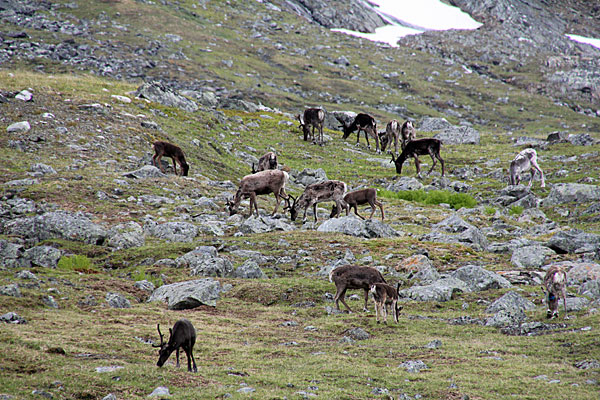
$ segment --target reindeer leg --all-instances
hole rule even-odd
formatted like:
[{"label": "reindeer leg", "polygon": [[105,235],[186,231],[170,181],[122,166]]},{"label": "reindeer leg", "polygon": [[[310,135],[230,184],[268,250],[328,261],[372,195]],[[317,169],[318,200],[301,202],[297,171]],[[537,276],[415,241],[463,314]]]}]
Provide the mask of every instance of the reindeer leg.
[{"label": "reindeer leg", "polygon": [[368,312],[368,307],[367,309],[368,303],[368,299],[369,289],[366,289],[364,290],[365,294],[365,302],[363,311],[366,312]]},{"label": "reindeer leg", "polygon": [[247,217],[250,217],[253,213],[253,205],[256,211],[257,219],[259,216],[259,214],[257,205],[256,196],[255,192],[250,192],[250,207],[249,213]]},{"label": "reindeer leg", "polygon": [[542,170],[537,163],[535,159],[532,159],[531,162],[532,167],[538,171],[540,173],[541,177],[541,187],[545,187],[545,182],[544,175]]},{"label": "reindeer leg", "polygon": [[180,353],[180,349],[179,346],[176,350],[176,367],[179,368],[180,366],[179,357]]},{"label": "reindeer leg", "polygon": [[569,318],[567,310],[566,301],[566,289],[562,287],[561,292],[563,299],[563,304],[565,312],[564,320],[565,319],[569,319]]},{"label": "reindeer leg", "polygon": [[382,216],[382,222],[384,219],[384,211],[382,205],[382,203],[376,200],[375,200],[374,204],[375,203],[380,209]]},{"label": "reindeer leg", "polygon": [[368,219],[371,219],[374,214],[376,210],[375,206],[375,202],[371,203],[372,202],[369,202],[370,206],[372,210],[372,211]]},{"label": "reindeer leg", "polygon": [[432,172],[437,162],[436,158],[435,157],[430,150],[430,156],[432,160],[432,165],[430,169],[427,174],[428,175]]},{"label": "reindeer leg", "polygon": [[379,317],[380,313],[379,306],[379,302],[376,302],[378,301],[374,299],[374,303],[376,314],[376,321],[378,325],[380,322]]},{"label": "reindeer leg", "polygon": [[442,169],[442,176],[441,174],[442,178],[445,174],[445,165],[444,161],[438,153],[436,156],[440,162]]},{"label": "reindeer leg", "polygon": [[336,305],[336,306],[339,311],[339,305],[338,301],[341,301],[346,308],[348,309],[349,313],[352,313],[352,311],[350,307],[348,305],[345,300],[345,296],[346,288],[345,285],[340,292],[339,290],[335,297]]},{"label": "reindeer leg", "polygon": [[357,204],[353,204],[352,207],[354,209],[354,213],[360,218],[363,220],[365,220],[365,218],[359,214],[357,210],[358,206]]},{"label": "reindeer leg", "polygon": [[177,175],[177,171],[175,158],[172,158],[173,167],[174,169],[175,175]]},{"label": "reindeer leg", "polygon": [[369,136],[367,130],[364,130],[365,137],[367,144],[368,149],[371,149],[369,141]]},{"label": "reindeer leg", "polygon": [[420,161],[416,155],[417,154],[413,155],[413,156],[415,160],[415,165],[417,173],[418,178],[421,179],[422,179],[420,172]]},{"label": "reindeer leg", "polygon": [[161,161],[162,155],[158,155],[156,160],[158,164],[158,166],[162,173],[165,173],[164,169],[161,163]]},{"label": "reindeer leg", "polygon": [[278,209],[280,201],[280,195],[279,193],[275,193],[276,205],[274,210],[271,216],[274,216],[276,213]]},{"label": "reindeer leg", "polygon": [[[316,201],[313,205],[313,212],[315,220],[315,223],[318,222],[317,211],[317,203]],[[339,208],[338,210],[338,215],[339,213]]]}]

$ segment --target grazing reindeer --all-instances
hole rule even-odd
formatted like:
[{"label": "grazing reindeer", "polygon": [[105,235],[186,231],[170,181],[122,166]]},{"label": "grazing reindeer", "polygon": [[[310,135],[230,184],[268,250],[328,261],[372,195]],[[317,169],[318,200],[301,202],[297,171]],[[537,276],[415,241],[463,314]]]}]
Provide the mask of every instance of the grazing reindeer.
[{"label": "grazing reindeer", "polygon": [[[309,134],[312,138],[313,142],[315,142],[314,133],[316,127],[319,134],[318,144],[323,145],[323,127],[325,116],[325,111],[319,108],[309,108],[304,111],[303,115],[296,115],[300,123],[300,127],[303,131],[304,141],[308,140]],[[312,133],[311,135],[310,128],[312,125]]]},{"label": "grazing reindeer", "polygon": [[177,175],[176,161],[180,165],[182,172],[182,176],[188,176],[189,166],[186,162],[184,153],[181,148],[173,144],[163,141],[157,141],[153,143],[153,145],[155,154],[152,158],[152,162],[154,166],[158,166],[163,174],[165,172],[160,162],[163,156],[170,157],[172,160],[175,173]]},{"label": "grazing reindeer", "polygon": [[[365,218],[359,214],[357,210],[357,206],[367,204],[367,203],[372,207],[372,212],[368,219],[371,219],[373,215],[376,210],[375,206],[378,206],[380,208],[382,216],[382,222],[384,219],[384,211],[382,205],[376,198],[377,193],[376,189],[372,188],[363,189],[354,191],[349,193],[344,196],[344,200],[348,206],[346,209],[346,215],[348,215],[350,209],[354,208],[354,211],[357,216],[364,220]],[[337,205],[333,205],[330,217],[331,219],[335,215],[339,215]]]},{"label": "grazing reindeer", "polygon": [[340,210],[345,209],[347,206],[343,199],[347,191],[347,186],[345,182],[334,180],[325,181],[308,185],[302,195],[297,199],[290,195],[293,202],[289,207],[289,201],[285,209],[290,209],[291,219],[294,222],[300,209],[304,209],[303,220],[303,224],[307,219],[307,209],[311,206],[313,207],[315,222],[318,222],[317,209],[317,203],[328,201],[335,201],[338,211],[335,217],[339,216]]},{"label": "grazing reindeer", "polygon": [[407,143],[416,139],[416,135],[414,126],[412,122],[407,120],[403,124],[401,128],[401,137],[402,135],[401,148],[403,151]]},{"label": "grazing reindeer", "polygon": [[559,298],[562,297],[565,311],[564,319],[568,319],[566,303],[566,293],[567,275],[565,270],[559,266],[551,266],[548,270],[544,278],[544,286],[542,289],[546,295],[546,299],[548,307],[547,314],[547,318],[554,318],[559,316]]},{"label": "grazing reindeer", "polygon": [[531,177],[527,188],[531,188],[536,169],[541,174],[541,188],[545,187],[545,181],[543,172],[537,163],[537,154],[535,149],[529,148],[523,150],[511,161],[509,169],[510,177],[510,185],[518,185],[520,181],[520,174],[525,172],[530,171]]},{"label": "grazing reindeer", "polygon": [[399,321],[399,313],[402,307],[398,307],[398,293],[400,289],[400,283],[398,283],[396,288],[384,283],[376,283],[371,285],[370,291],[373,295],[376,313],[376,320],[379,325],[380,321],[379,318],[382,313],[385,325],[387,322],[388,306],[392,306],[394,320],[397,324]]},{"label": "grazing reindeer", "polygon": [[336,294],[334,298],[337,310],[339,310],[339,302],[340,300],[351,313],[352,311],[345,301],[345,294],[347,289],[364,289],[365,297],[364,311],[368,311],[367,307],[368,295],[371,285],[378,283],[387,283],[382,275],[377,269],[370,267],[364,267],[352,265],[345,265],[334,269],[329,274],[329,281],[334,283],[336,287]]},{"label": "grazing reindeer", "polygon": [[256,200],[256,196],[274,193],[276,201],[276,205],[272,215],[275,215],[278,209],[281,197],[289,203],[287,194],[285,192],[285,186],[289,178],[288,172],[278,170],[266,170],[253,174],[244,176],[241,181],[239,188],[234,198],[233,202],[228,200],[227,204],[229,211],[229,215],[233,215],[237,213],[238,208],[242,198],[250,198],[250,210],[248,217],[252,215],[254,206],[258,218],[259,214]]},{"label": "grazing reindeer", "polygon": [[[168,343],[164,343],[164,339],[158,323],[157,327],[161,342],[160,345],[153,345],[153,347],[159,347],[159,359],[157,363],[157,367],[162,367],[173,351],[176,351],[176,366],[179,367],[179,353],[181,347],[185,352],[187,357],[188,369],[189,372],[197,372],[197,368],[195,360],[193,356],[193,349],[196,339],[196,333],[195,329],[190,321],[186,319],[181,319],[174,324],[173,328],[169,328],[170,336]],[[192,368],[192,361],[193,363],[193,371]]]},{"label": "grazing reindeer", "polygon": [[421,178],[420,169],[420,162],[417,156],[428,154],[431,156],[433,163],[431,168],[427,174],[429,175],[432,171],[437,163],[436,158],[440,161],[442,169],[442,177],[445,173],[445,169],[444,160],[440,157],[441,141],[434,138],[425,138],[408,142],[400,155],[395,159],[393,153],[391,162],[395,162],[396,173],[401,174],[403,164],[407,158],[412,157],[415,159],[415,164],[418,178]]},{"label": "grazing reindeer", "polygon": [[277,159],[277,155],[273,152],[267,152],[259,159],[258,164],[258,168],[259,169],[255,170],[254,163],[252,163],[252,173],[254,173],[266,170],[272,170],[277,169],[278,164]]},{"label": "grazing reindeer", "polygon": [[377,153],[381,153],[380,149],[379,136],[377,132],[376,121],[372,116],[362,113],[358,113],[353,122],[349,125],[338,117],[335,118],[341,123],[343,124],[338,127],[343,128],[343,139],[345,139],[353,132],[357,129],[357,140],[356,144],[359,145],[360,132],[361,130],[365,132],[365,136],[367,143],[368,147],[370,150],[369,135],[375,139],[376,143],[376,149]]},{"label": "grazing reindeer", "polygon": [[380,133],[381,151],[384,152],[389,143],[390,149],[391,153],[392,140],[394,141],[394,145],[395,153],[398,154],[398,143],[400,131],[400,127],[399,123],[396,119],[392,119],[386,126],[386,130],[385,133]]}]

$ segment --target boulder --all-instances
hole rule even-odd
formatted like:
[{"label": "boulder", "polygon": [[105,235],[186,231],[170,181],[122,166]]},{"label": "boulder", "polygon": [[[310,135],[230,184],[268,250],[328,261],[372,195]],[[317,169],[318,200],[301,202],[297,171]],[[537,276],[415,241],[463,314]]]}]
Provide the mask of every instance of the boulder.
[{"label": "boulder", "polygon": [[571,202],[583,203],[588,202],[600,201],[600,186],[576,183],[559,183],[552,185],[550,192],[546,198],[542,202],[543,206],[551,206],[563,204]]},{"label": "boulder", "polygon": [[351,215],[346,217],[332,218],[322,223],[316,230],[320,232],[327,232],[342,233],[348,235],[367,238],[391,238],[400,236],[401,235],[388,225],[378,220],[361,220]]},{"label": "boulder", "polygon": [[41,163],[36,163],[31,166],[30,170],[35,174],[45,175],[50,174],[57,174],[56,170],[52,167],[48,165]]},{"label": "boulder", "polygon": [[198,233],[198,227],[193,224],[188,222],[174,221],[155,225],[148,228],[148,232],[149,234],[158,238],[166,240],[170,242],[185,242],[187,243],[192,242]]},{"label": "boulder", "polygon": [[191,309],[203,305],[215,307],[221,291],[221,286],[219,282],[208,278],[196,280],[180,282],[162,286],[154,291],[147,301],[149,302],[156,301],[168,301],[168,309],[175,310]]},{"label": "boulder", "polygon": [[18,218],[5,224],[4,229],[4,234],[18,235],[26,239],[28,244],[35,244],[42,240],[55,239],[62,239],[80,241],[90,244],[99,245],[104,244],[107,234],[106,230],[99,225],[94,223],[87,217],[80,213],[72,213],[64,211],[55,211],[36,216]]},{"label": "boulder", "polygon": [[569,134],[566,140],[572,144],[572,145],[581,146],[591,146],[595,144],[596,142],[594,138],[590,135],[586,133],[583,133],[579,134]]},{"label": "boulder", "polygon": [[23,251],[23,247],[20,245],[8,242],[8,241],[0,238],[0,266],[7,268],[18,268],[22,267],[24,263],[22,259]]},{"label": "boulder", "polygon": [[314,169],[305,168],[305,169],[297,174],[295,178],[295,182],[304,186],[307,186],[314,183],[322,182],[328,180],[327,176],[325,172],[322,168]]},{"label": "boulder", "polygon": [[161,83],[156,81],[145,83],[138,88],[135,93],[136,97],[148,99],[149,100],[170,107],[176,107],[189,112],[194,112],[198,110],[197,104],[193,101],[172,91]]},{"label": "boulder", "polygon": [[251,260],[247,260],[233,272],[233,278],[252,279],[266,279],[267,277],[261,269],[257,263]]},{"label": "boulder", "polygon": [[31,128],[30,123],[27,121],[21,121],[12,124],[7,127],[6,129],[8,133],[23,133],[29,131]]},{"label": "boulder", "polygon": [[443,144],[480,144],[480,135],[478,131],[473,128],[465,126],[459,126],[457,127],[448,128],[432,136],[436,139],[441,140]]},{"label": "boulder", "polygon": [[568,231],[560,231],[552,236],[546,245],[551,249],[560,254],[573,253],[579,253],[596,252],[600,251],[600,235],[586,233],[577,229],[572,229]]},{"label": "boulder", "polygon": [[178,268],[189,268],[191,275],[210,276],[214,276],[221,277],[230,276],[233,270],[233,264],[228,260],[224,258],[216,256],[216,248],[213,253],[211,246],[201,246],[179,257],[175,261]]},{"label": "boulder", "polygon": [[505,294],[496,300],[489,306],[487,308],[485,312],[490,314],[497,313],[502,310],[512,313],[525,310],[526,311],[535,310],[536,307],[534,303],[524,298],[514,291],[510,291]]},{"label": "boulder", "polygon": [[129,172],[124,173],[122,176],[129,178],[139,179],[152,178],[163,178],[167,176],[161,172],[159,168],[151,165],[146,165],[141,168],[137,170]]},{"label": "boulder", "polygon": [[288,223],[281,219],[274,218],[266,216],[256,217],[254,215],[244,220],[240,225],[238,229],[243,234],[251,234],[264,233],[274,231],[283,231],[285,232],[295,230],[296,228],[295,226]]},{"label": "boulder", "polygon": [[444,118],[430,117],[424,117],[419,123],[418,128],[420,131],[429,132],[441,131],[446,129],[450,129],[454,127],[453,125]]},{"label": "boulder", "polygon": [[426,286],[414,286],[410,288],[400,290],[399,295],[400,298],[407,298],[418,301],[434,301],[443,302],[451,300],[453,295],[456,293],[466,292],[470,292],[470,290],[464,282],[455,278],[443,278],[445,279],[440,279]]},{"label": "boulder", "polygon": [[110,292],[109,291],[106,295],[106,301],[110,307],[115,308],[131,308],[131,305],[128,299],[127,299],[122,295],[118,293]]},{"label": "boulder", "polygon": [[18,297],[22,297],[21,293],[17,285],[15,284],[8,284],[10,285],[1,286],[0,289],[0,295],[5,296]]},{"label": "boulder", "polygon": [[47,268],[56,268],[61,257],[62,253],[60,250],[50,246],[36,246],[29,249],[24,252],[24,258],[28,260],[32,266],[37,266]]},{"label": "boulder", "polygon": [[[466,245],[478,251],[485,250],[487,247],[488,243],[487,239],[479,229],[461,219],[457,214],[454,214],[437,224],[433,225],[431,232],[421,237],[421,240],[448,243],[457,243]],[[444,232],[453,233],[448,235]]]},{"label": "boulder", "polygon": [[492,316],[485,321],[485,326],[490,326],[500,328],[505,327],[509,327],[522,324],[527,318],[525,313],[520,309],[510,311],[505,309],[502,309]]},{"label": "boulder", "polygon": [[401,177],[392,184],[388,185],[386,189],[395,192],[406,191],[419,190],[424,188],[424,185],[420,181],[413,177]]},{"label": "boulder", "polygon": [[405,270],[409,271],[408,279],[417,279],[422,285],[430,284],[440,279],[440,274],[434,267],[428,256],[418,254],[420,255],[414,255],[402,260],[397,269]]},{"label": "boulder", "polygon": [[108,231],[107,238],[107,245],[117,250],[143,246],[145,243],[145,237],[143,228],[138,223],[131,221],[123,224],[119,224],[113,227]]},{"label": "boulder", "polygon": [[512,286],[508,280],[501,276],[480,266],[472,265],[468,265],[459,268],[451,274],[451,276],[464,282],[469,288],[473,292],[493,289],[508,288]]},{"label": "boulder", "polygon": [[524,269],[540,269],[544,264],[546,257],[556,253],[548,247],[535,244],[537,245],[531,245],[515,248],[512,254],[511,261],[516,267]]}]

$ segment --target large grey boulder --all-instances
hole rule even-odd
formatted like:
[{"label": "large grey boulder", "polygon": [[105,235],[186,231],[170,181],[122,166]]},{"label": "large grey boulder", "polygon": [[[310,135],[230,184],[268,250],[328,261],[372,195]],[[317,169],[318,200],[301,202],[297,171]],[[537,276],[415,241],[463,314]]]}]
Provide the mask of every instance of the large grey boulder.
[{"label": "large grey boulder", "polygon": [[122,176],[130,178],[140,179],[151,178],[163,178],[168,175],[162,173],[159,168],[151,165],[146,165],[137,170],[124,173]]},{"label": "large grey boulder", "polygon": [[421,237],[421,240],[446,243],[457,243],[465,245],[479,251],[486,249],[488,244],[487,238],[484,235],[478,228],[464,221],[458,215],[454,214],[453,215],[444,220],[439,223],[432,226],[432,232]]},{"label": "large grey boulder", "polygon": [[587,281],[582,284],[578,289],[577,293],[580,295],[585,296],[592,299],[597,301],[600,300],[600,280],[594,280],[592,281]]},{"label": "large grey boulder", "polygon": [[21,258],[23,254],[23,248],[20,244],[15,244],[3,239],[0,239],[0,266],[7,268],[19,268],[23,266],[23,261]]},{"label": "large grey boulder", "polygon": [[408,278],[418,280],[421,285],[425,285],[430,284],[440,279],[440,274],[434,267],[430,259],[426,255],[417,254],[419,255],[414,255],[402,260],[399,267],[403,270],[409,271]]},{"label": "large grey boulder", "polygon": [[545,270],[553,266],[560,266],[567,271],[567,279],[569,285],[578,285],[590,281],[600,281],[600,264],[589,262],[579,262],[565,261],[544,266]]},{"label": "large grey boulder", "polygon": [[386,189],[394,192],[405,191],[419,190],[424,188],[424,185],[420,181],[413,177],[400,177],[398,180],[388,185]]},{"label": "large grey boulder", "polygon": [[18,218],[9,222],[4,225],[4,234],[18,235],[26,239],[28,244],[34,244],[40,241],[50,239],[62,239],[80,241],[90,244],[100,245],[104,244],[107,235],[107,231],[99,225],[94,223],[87,217],[80,213],[72,213],[64,211],[53,211],[38,216]]},{"label": "large grey boulder", "polygon": [[9,125],[6,129],[8,133],[23,133],[29,131],[31,128],[31,124],[27,121],[21,121]]},{"label": "large grey boulder", "polygon": [[400,298],[407,298],[418,301],[434,301],[443,302],[451,300],[453,295],[456,293],[466,292],[470,292],[469,288],[463,281],[451,277],[438,280],[428,285],[422,286],[415,286],[406,289],[400,290],[399,295]]},{"label": "large grey boulder", "polygon": [[464,282],[469,287],[470,291],[480,291],[503,288],[508,288],[512,286],[507,279],[499,275],[480,266],[472,265],[468,265],[457,269],[450,275]]},{"label": "large grey boulder", "polygon": [[569,134],[566,140],[572,144],[572,145],[581,146],[590,146],[595,145],[597,141],[590,135],[586,133],[582,133],[580,134]]},{"label": "large grey boulder", "polygon": [[18,297],[22,297],[22,295],[17,284],[9,284],[9,285],[1,286],[0,289],[0,295],[5,296]]},{"label": "large grey boulder", "polygon": [[246,235],[251,234],[264,233],[274,231],[283,231],[285,232],[295,230],[295,226],[288,223],[285,220],[266,216],[255,217],[254,215],[244,220],[238,228],[241,233]]},{"label": "large grey boulder", "polygon": [[388,225],[378,220],[371,219],[369,220],[361,220],[351,215],[346,217],[332,218],[322,223],[316,230],[320,232],[326,232],[341,233],[352,236],[368,238],[391,238],[400,236],[400,234]]},{"label": "large grey boulder", "polygon": [[485,312],[490,314],[497,313],[502,310],[505,310],[512,313],[522,310],[528,311],[533,310],[536,308],[535,304],[529,300],[524,298],[514,291],[510,291],[505,294],[496,300],[489,306],[486,308]]},{"label": "large grey boulder", "polygon": [[131,308],[131,305],[128,299],[126,298],[121,294],[112,292],[108,292],[106,295],[106,301],[110,307],[115,308]]},{"label": "large grey boulder", "polygon": [[457,127],[448,128],[432,136],[436,139],[441,140],[443,144],[480,144],[480,135],[478,131],[473,128],[465,126],[459,126]]},{"label": "large grey boulder", "polygon": [[24,252],[24,258],[29,261],[32,266],[37,266],[47,268],[57,268],[58,262],[62,255],[62,253],[60,250],[50,246],[36,246],[29,249]]},{"label": "large grey boulder", "polygon": [[487,319],[484,326],[498,327],[497,328],[517,326],[526,321],[527,317],[523,310],[519,309],[511,310],[502,309],[492,316]]},{"label": "large grey boulder", "polygon": [[444,118],[432,117],[424,117],[419,123],[418,128],[420,131],[429,132],[441,131],[447,129],[453,128],[454,126]]},{"label": "large grey boulder", "polygon": [[117,250],[143,246],[145,243],[145,237],[143,228],[138,223],[131,221],[114,226],[108,231],[107,238],[108,236],[107,245],[110,247],[117,249]]},{"label": "large grey boulder", "polygon": [[36,175],[38,175],[57,174],[56,170],[51,166],[41,163],[36,163],[31,166],[30,170]]},{"label": "large grey boulder", "polygon": [[546,257],[556,253],[548,247],[535,244],[537,245],[532,245],[520,247],[514,249],[511,257],[511,261],[516,267],[524,269],[538,269],[544,265]]},{"label": "large grey boulder", "polygon": [[177,258],[175,261],[178,268],[189,268],[191,275],[225,277],[230,276],[233,270],[233,265],[228,259],[216,256],[216,249],[212,248],[209,246],[201,246]]},{"label": "large grey boulder", "polygon": [[189,309],[204,305],[215,307],[221,291],[221,286],[219,282],[209,278],[182,282],[166,285],[160,287],[154,291],[147,301],[149,302],[158,301],[168,302],[168,309],[173,310],[178,310]]},{"label": "large grey boulder", "polygon": [[571,253],[579,253],[596,252],[600,251],[600,235],[588,233],[576,229],[572,229],[568,231],[561,231],[553,235],[546,245],[551,249],[560,254]]},{"label": "large grey boulder", "polygon": [[147,229],[149,234],[158,238],[166,240],[170,242],[192,242],[198,233],[198,227],[191,223],[179,221],[175,221],[151,226]]},{"label": "large grey boulder", "polygon": [[138,88],[135,93],[136,97],[144,98],[163,105],[171,107],[176,107],[189,112],[195,112],[198,108],[197,104],[193,101],[172,91],[161,83],[156,81],[145,83]]},{"label": "large grey boulder", "polygon": [[328,180],[327,176],[325,172],[322,168],[314,169],[305,168],[305,169],[297,174],[295,178],[295,182],[304,186],[308,186],[308,185]]},{"label": "large grey boulder", "polygon": [[233,277],[237,278],[248,279],[266,279],[267,277],[265,273],[261,269],[257,263],[251,260],[247,260],[233,272]]},{"label": "large grey boulder", "polygon": [[545,206],[552,206],[572,202],[583,203],[587,202],[600,201],[600,186],[575,183],[557,183],[557,184],[552,185],[549,195],[541,202]]}]

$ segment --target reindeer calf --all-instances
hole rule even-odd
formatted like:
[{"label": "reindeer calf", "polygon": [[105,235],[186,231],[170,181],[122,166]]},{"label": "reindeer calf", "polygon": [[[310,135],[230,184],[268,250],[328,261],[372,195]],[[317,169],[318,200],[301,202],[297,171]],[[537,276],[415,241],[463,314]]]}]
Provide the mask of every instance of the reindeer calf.
[{"label": "reindeer calf", "polygon": [[384,324],[387,324],[387,319],[388,307],[391,306],[394,313],[393,315],[395,323],[399,323],[399,313],[402,307],[398,307],[398,293],[400,288],[400,284],[399,282],[396,288],[384,283],[375,283],[370,286],[370,291],[373,295],[374,301],[375,302],[376,318],[377,323],[380,323],[380,315],[383,315]]},{"label": "reindeer calf", "polygon": [[273,152],[267,152],[259,159],[258,164],[258,169],[255,169],[253,162],[252,165],[252,173],[254,173],[266,170],[272,170],[277,169],[278,163],[277,159],[277,155]]},{"label": "reindeer calf", "polygon": [[[381,203],[376,199],[377,193],[376,188],[369,188],[365,189],[357,190],[344,195],[344,200],[347,204],[346,211],[346,215],[349,215],[349,210],[353,208],[356,215],[364,220],[365,218],[358,213],[357,208],[360,205],[369,204],[372,209],[371,215],[368,217],[371,219],[376,210],[375,205],[380,208],[382,216],[382,222],[384,219],[384,211]],[[332,218],[336,215],[340,215],[336,204],[334,205],[329,218]]]},{"label": "reindeer calf", "polygon": [[536,169],[541,174],[541,187],[545,187],[545,181],[543,172],[537,163],[537,154],[536,149],[528,148],[523,150],[511,161],[509,169],[510,176],[509,181],[510,185],[518,185],[520,181],[520,174],[529,171],[531,175],[528,187],[531,188]]},{"label": "reindeer calf", "polygon": [[154,166],[158,166],[160,168],[161,172],[165,173],[160,161],[163,156],[170,157],[172,160],[175,174],[177,174],[176,162],[180,165],[182,172],[182,176],[188,176],[189,166],[186,162],[184,153],[181,148],[173,144],[163,141],[157,141],[153,143],[153,145],[155,154],[152,158],[152,162]]},{"label": "reindeer calf", "polygon": [[[179,367],[179,353],[181,348],[185,351],[187,358],[189,372],[197,372],[197,368],[195,360],[193,356],[193,349],[196,339],[196,333],[195,329],[190,321],[186,319],[181,319],[174,324],[173,328],[169,328],[170,336],[168,343],[165,343],[158,323],[157,327],[161,342],[160,345],[153,345],[153,347],[159,347],[159,359],[157,363],[157,367],[162,367],[173,351],[176,351],[176,367]],[[193,363],[193,371],[192,368],[192,361]]]},{"label": "reindeer calf", "polygon": [[547,318],[554,318],[559,316],[559,298],[562,296],[565,313],[565,319],[568,319],[566,303],[566,291],[567,277],[566,272],[561,266],[551,266],[548,270],[544,278],[544,286],[542,289],[546,295],[546,300],[548,308],[547,313]]}]

